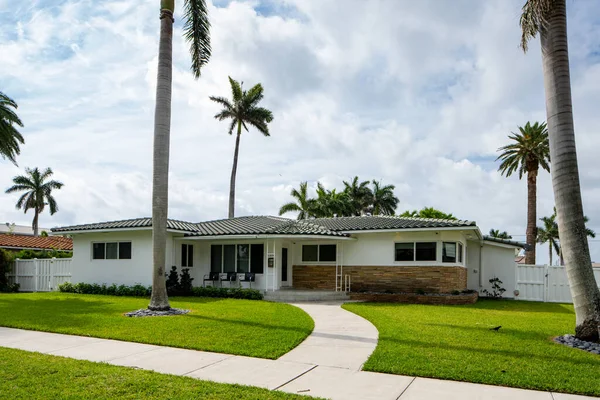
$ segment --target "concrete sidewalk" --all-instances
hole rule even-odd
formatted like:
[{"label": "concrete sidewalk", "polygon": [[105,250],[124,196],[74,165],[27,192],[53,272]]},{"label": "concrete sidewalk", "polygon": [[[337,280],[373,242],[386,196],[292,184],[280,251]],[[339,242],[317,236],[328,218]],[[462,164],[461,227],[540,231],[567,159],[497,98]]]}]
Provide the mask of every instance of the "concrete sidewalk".
[{"label": "concrete sidewalk", "polygon": [[375,348],[377,340],[377,330],[367,321],[342,309],[338,304],[297,304],[315,319],[315,330],[300,346],[277,360],[270,360],[101,339],[15,329],[0,327],[0,346],[60,356],[151,370],[162,373],[186,376],[198,379],[263,387],[268,389],[343,400],[376,400],[427,400],[431,399],[462,400],[468,399],[495,400],[580,400],[592,398],[475,384],[359,371],[360,367]]}]

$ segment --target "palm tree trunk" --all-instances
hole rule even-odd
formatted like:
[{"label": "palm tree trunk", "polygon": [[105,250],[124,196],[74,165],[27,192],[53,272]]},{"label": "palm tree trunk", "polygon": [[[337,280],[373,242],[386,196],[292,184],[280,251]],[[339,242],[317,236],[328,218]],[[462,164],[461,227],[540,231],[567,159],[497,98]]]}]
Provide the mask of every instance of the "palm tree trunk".
[{"label": "palm tree trunk", "polygon": [[552,242],[550,239],[549,244],[549,265],[552,266],[552,260],[553,256],[552,247]]},{"label": "palm tree trunk", "polygon": [[238,160],[239,148],[241,133],[242,124],[239,121],[238,125],[238,129],[236,137],[236,141],[235,146],[233,162],[230,184],[229,205],[228,218],[234,218],[235,211],[235,193],[236,177]]},{"label": "palm tree trunk", "polygon": [[37,237],[39,233],[39,212],[37,206],[34,209],[34,217],[32,225],[33,231],[35,236]]},{"label": "palm tree trunk", "polygon": [[537,178],[538,171],[537,167],[527,171],[527,189],[528,193],[527,208],[527,218],[526,241],[530,248],[525,253],[525,263],[528,264],[534,265],[536,261],[536,234],[537,228],[536,224],[537,218]]},{"label": "palm tree trunk", "polygon": [[160,31],[157,84],[154,133],[153,176],[152,211],[153,265],[152,296],[148,308],[154,310],[166,310],[170,309],[166,288],[165,275],[166,250],[167,234],[168,194],[168,180],[171,110],[172,66],[172,52],[174,0],[161,0]]},{"label": "palm tree trunk", "polygon": [[552,162],[551,172],[557,213],[561,251],[564,258],[576,315],[575,335],[580,339],[597,341],[599,337],[600,307],[600,293],[594,277],[586,233],[578,170],[573,119],[567,36],[566,0],[555,0],[553,9],[546,22],[540,31],[550,149],[550,158]]}]

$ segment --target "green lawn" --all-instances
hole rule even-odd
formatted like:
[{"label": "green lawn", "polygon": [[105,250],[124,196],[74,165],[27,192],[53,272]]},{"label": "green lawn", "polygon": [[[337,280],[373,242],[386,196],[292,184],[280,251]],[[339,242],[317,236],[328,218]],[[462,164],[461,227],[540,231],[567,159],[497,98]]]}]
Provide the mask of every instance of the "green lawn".
[{"label": "green lawn", "polygon": [[252,387],[214,383],[191,378],[160,374],[153,372],[52,356],[12,349],[0,348],[0,398],[6,399],[178,399],[228,400],[233,399],[251,400],[262,399],[301,400],[307,397]]},{"label": "green lawn", "polygon": [[0,326],[97,337],[249,356],[275,359],[289,351],[303,341],[312,331],[314,323],[306,313],[298,308],[285,304],[257,301],[229,299],[188,298],[170,298],[172,307],[190,309],[191,313],[179,316],[137,318],[124,317],[122,313],[147,307],[149,300],[143,298],[84,295],[60,293],[23,293],[19,294],[0,294]]},{"label": "green lawn", "polygon": [[[429,377],[532,389],[600,396],[600,356],[553,343],[552,337],[574,332],[575,318],[572,305],[533,302],[481,300],[474,305],[462,306],[439,306],[369,303],[350,303],[342,307],[371,321],[379,331],[379,342],[375,351],[364,366],[364,370],[406,375]],[[500,325],[498,333],[489,329]]]}]

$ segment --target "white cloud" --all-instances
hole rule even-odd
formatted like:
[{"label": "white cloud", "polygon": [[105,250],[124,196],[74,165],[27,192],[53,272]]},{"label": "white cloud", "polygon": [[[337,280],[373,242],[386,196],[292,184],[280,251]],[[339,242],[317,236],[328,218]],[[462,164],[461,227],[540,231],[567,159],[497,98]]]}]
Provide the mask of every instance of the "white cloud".
[{"label": "white cloud", "polygon": [[[228,188],[234,141],[226,132],[227,124],[213,120],[219,107],[208,99],[208,95],[229,95],[228,75],[243,81],[245,87],[261,82],[265,88],[264,104],[276,114],[269,139],[254,131],[243,133],[240,153],[237,195],[237,214],[275,214],[299,182],[307,180],[313,189],[318,179],[333,188],[353,176],[396,184],[402,210],[434,205],[465,219],[475,219],[483,230],[497,228],[524,236],[526,184],[514,177],[506,180],[496,172],[496,149],[506,143],[506,135],[528,120],[543,120],[545,114],[539,45],[534,41],[527,56],[518,49],[520,0],[404,1],[346,1],[343,8],[334,0],[288,0],[284,1],[216,2],[211,7],[213,57],[197,81],[190,75],[188,48],[181,36],[181,11],[176,12],[170,187],[170,217],[195,221],[226,216]],[[66,186],[55,194],[62,210],[54,216],[43,215],[42,225],[48,226],[150,215],[152,136],[159,19],[155,0],[131,1],[55,0],[20,4],[16,10],[0,6],[0,54],[9,54],[0,65],[0,88],[18,101],[27,142],[18,161],[21,166],[51,166]],[[595,133],[600,122],[595,105],[600,101],[599,38],[594,33],[599,7],[574,1],[569,6],[573,91],[584,201],[593,229],[600,216],[593,206],[600,198],[600,170],[595,159],[600,140]],[[0,220],[29,224],[30,216],[14,210],[15,195],[1,195]],[[550,176],[542,172],[539,181],[539,216],[551,213],[553,203]],[[0,161],[0,172],[6,187],[21,169]],[[591,243],[595,259],[600,260],[600,247]]]}]

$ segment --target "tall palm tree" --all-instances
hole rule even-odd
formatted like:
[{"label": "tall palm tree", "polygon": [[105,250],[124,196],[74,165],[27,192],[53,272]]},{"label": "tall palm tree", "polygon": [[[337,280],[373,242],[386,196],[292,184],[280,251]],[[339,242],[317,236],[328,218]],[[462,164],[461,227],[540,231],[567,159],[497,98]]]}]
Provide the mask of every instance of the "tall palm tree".
[{"label": "tall palm tree", "polygon": [[394,194],[395,185],[388,185],[382,186],[381,182],[373,179],[372,184],[372,197],[370,210],[372,215],[394,215],[400,200]]},{"label": "tall palm tree", "polygon": [[17,176],[13,178],[14,185],[6,190],[6,193],[21,192],[25,192],[18,200],[16,204],[16,209],[23,209],[26,214],[29,209],[34,209],[34,216],[32,226],[34,232],[34,236],[38,236],[39,224],[39,214],[43,212],[47,204],[51,215],[55,214],[58,210],[58,206],[52,194],[52,190],[62,188],[63,183],[55,180],[48,180],[53,174],[52,168],[47,168],[42,172],[37,168],[32,169],[26,168],[25,170],[26,174]]},{"label": "tall palm tree", "polygon": [[344,192],[348,195],[352,208],[352,215],[359,216],[366,212],[373,199],[373,193],[369,187],[370,181],[365,181],[359,182],[358,176],[355,176],[351,182],[343,181],[344,187],[345,185]]},{"label": "tall palm tree", "polygon": [[543,217],[539,219],[543,222],[543,227],[538,227],[537,232],[537,242],[542,244],[544,243],[548,243],[549,249],[549,265],[552,265],[553,255],[553,250],[558,254],[560,254],[559,236],[558,229],[558,225],[555,219],[557,214],[554,214],[549,217]]},{"label": "tall palm tree", "polygon": [[566,0],[528,0],[523,7],[520,23],[522,31],[521,47],[527,52],[528,41],[540,33],[548,128],[550,137],[550,153],[553,164],[552,179],[557,211],[559,232],[576,316],[576,324],[575,333],[578,338],[597,341],[600,336],[600,292],[594,277],[586,232],[582,202],[577,160],[573,119],[567,32]]},{"label": "tall palm tree", "polygon": [[243,90],[240,83],[229,77],[229,80],[232,92],[232,101],[223,97],[210,96],[210,99],[223,106],[223,109],[214,116],[220,121],[227,120],[231,120],[230,126],[228,132],[231,136],[235,128],[237,130],[232,170],[230,181],[230,188],[228,218],[233,218],[235,213],[235,188],[240,139],[242,131],[242,127],[248,132],[248,125],[253,126],[265,136],[270,136],[269,132],[268,125],[273,119],[272,112],[264,107],[259,107],[258,104],[263,98],[263,88],[260,83],[255,85],[248,91]]},{"label": "tall palm tree", "polygon": [[317,188],[317,197],[314,201],[312,210],[312,214],[317,218],[327,218],[349,216],[353,215],[351,202],[349,197],[344,191],[338,193],[336,189],[328,190],[318,181]]},{"label": "tall palm tree", "polygon": [[300,183],[299,191],[296,189],[292,189],[290,195],[297,201],[287,203],[282,206],[279,211],[279,216],[289,212],[298,212],[297,220],[307,219],[311,217],[314,206],[315,200],[308,197],[307,188],[307,181]]},{"label": "tall palm tree", "polygon": [[20,154],[20,144],[24,144],[24,139],[15,126],[23,127],[23,124],[15,112],[18,106],[16,102],[0,91],[0,156],[5,159],[8,159],[16,165],[16,156]]},{"label": "tall palm tree", "polygon": [[[151,300],[148,308],[152,310],[169,310],[170,306],[167,295],[165,278],[168,202],[168,180],[171,115],[172,67],[172,49],[175,0],[160,0],[160,30],[154,132],[153,159],[152,223],[153,245],[153,279]],[[186,40],[190,45],[190,51],[192,59],[191,68],[195,78],[200,78],[201,69],[208,61],[211,53],[210,42],[210,25],[205,0],[184,0],[184,24],[183,33]]]},{"label": "tall palm tree", "polygon": [[508,138],[515,142],[498,149],[501,153],[496,160],[502,160],[499,169],[502,175],[509,176],[518,171],[520,180],[526,173],[528,194],[527,203],[527,218],[526,241],[529,247],[525,252],[525,264],[535,264],[535,254],[537,210],[537,177],[540,166],[545,170],[549,172],[550,157],[548,139],[548,133],[545,123],[536,123],[532,125],[528,121],[524,127],[519,127],[519,133],[512,133]]},{"label": "tall palm tree", "polygon": [[512,236],[507,233],[506,231],[502,231],[502,232],[496,229],[490,229],[489,234],[490,237],[496,238],[509,240],[512,239]]}]

